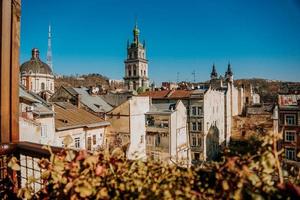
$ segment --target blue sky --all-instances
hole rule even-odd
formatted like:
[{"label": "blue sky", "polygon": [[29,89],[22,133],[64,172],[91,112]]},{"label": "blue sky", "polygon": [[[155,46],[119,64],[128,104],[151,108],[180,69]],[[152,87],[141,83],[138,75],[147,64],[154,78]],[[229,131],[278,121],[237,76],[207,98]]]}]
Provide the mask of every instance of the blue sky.
[{"label": "blue sky", "polygon": [[180,80],[193,81],[192,71],[195,70],[197,82],[208,80],[212,64],[215,63],[218,73],[223,75],[226,69],[228,61],[231,62],[235,78],[248,78],[257,77],[280,80],[300,81],[300,0],[143,0],[22,0],[21,35],[21,63],[31,58],[31,49],[35,47],[39,48],[42,60],[46,61],[48,23],[52,23],[52,41],[53,65],[56,73],[63,74],[99,73],[114,79],[121,79],[124,74],[124,60],[126,56],[126,47],[127,39],[132,40],[132,30],[137,16],[142,40],[146,39],[150,79],[156,82],[165,81],[176,81],[178,71]]}]

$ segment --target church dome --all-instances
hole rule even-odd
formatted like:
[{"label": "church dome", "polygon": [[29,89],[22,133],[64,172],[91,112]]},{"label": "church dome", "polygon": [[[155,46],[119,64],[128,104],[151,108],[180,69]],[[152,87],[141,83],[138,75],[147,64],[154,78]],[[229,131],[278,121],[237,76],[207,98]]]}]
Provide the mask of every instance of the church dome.
[{"label": "church dome", "polygon": [[52,69],[45,63],[40,60],[39,55],[39,51],[37,48],[33,48],[32,51],[32,56],[30,60],[23,63],[20,67],[20,71],[23,75],[23,73],[29,74],[33,73],[33,74],[37,73],[38,74],[42,74],[53,75]]}]

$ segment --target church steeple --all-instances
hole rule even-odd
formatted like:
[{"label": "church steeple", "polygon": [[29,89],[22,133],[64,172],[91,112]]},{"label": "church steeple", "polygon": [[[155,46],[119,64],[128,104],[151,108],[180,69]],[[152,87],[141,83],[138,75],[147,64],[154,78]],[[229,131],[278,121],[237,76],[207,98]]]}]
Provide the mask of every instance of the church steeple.
[{"label": "church steeple", "polygon": [[233,72],[232,71],[230,62],[228,62],[228,66],[227,70],[226,75],[231,76],[233,75]]},{"label": "church steeple", "polygon": [[149,87],[148,68],[148,62],[146,54],[146,48],[145,50],[146,45],[145,42],[141,43],[140,44],[140,40],[139,36],[140,32],[136,21],[133,31],[133,40],[131,43],[127,43],[127,58],[125,61],[125,78],[124,76],[125,84],[129,90],[136,90],[140,88],[144,89]]},{"label": "church steeple", "polygon": [[217,70],[216,72],[215,64],[213,64],[212,69],[211,75],[211,79],[217,79],[218,77]]},{"label": "church steeple", "polygon": [[138,45],[139,43],[139,32],[140,32],[138,28],[137,22],[136,21],[135,26],[133,30],[134,42],[134,43]]},{"label": "church steeple", "polygon": [[233,82],[233,72],[232,71],[230,61],[228,64],[227,72],[226,70],[225,76],[226,80],[230,82]]}]

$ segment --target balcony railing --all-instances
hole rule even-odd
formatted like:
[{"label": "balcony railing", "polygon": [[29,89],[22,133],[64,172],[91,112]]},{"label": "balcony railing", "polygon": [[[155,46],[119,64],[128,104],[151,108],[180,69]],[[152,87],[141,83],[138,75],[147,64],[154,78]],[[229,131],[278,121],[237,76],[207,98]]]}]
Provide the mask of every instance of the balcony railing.
[{"label": "balcony railing", "polygon": [[[35,182],[31,185],[34,191],[38,191],[41,187],[42,183],[40,182],[40,178],[42,171],[38,165],[38,161],[42,158],[50,158],[50,152],[46,149],[42,148],[43,145],[27,142],[21,142],[14,144],[0,144],[0,198],[4,196],[5,192],[10,198],[15,198],[17,190],[21,187],[25,186],[25,183],[30,179],[34,178]],[[20,170],[15,172],[8,167],[8,163],[13,156],[15,156],[19,160]],[[56,147],[51,147],[52,151],[55,153],[59,152],[63,149]]]}]

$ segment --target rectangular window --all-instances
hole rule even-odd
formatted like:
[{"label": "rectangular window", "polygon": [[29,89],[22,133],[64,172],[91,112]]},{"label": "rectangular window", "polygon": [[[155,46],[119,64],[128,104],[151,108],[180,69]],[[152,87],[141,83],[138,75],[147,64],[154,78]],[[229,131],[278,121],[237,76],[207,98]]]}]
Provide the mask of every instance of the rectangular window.
[{"label": "rectangular window", "polygon": [[192,140],[192,146],[196,146],[197,145],[196,142],[197,142],[196,137],[193,137]]},{"label": "rectangular window", "polygon": [[198,146],[201,147],[201,141],[202,143],[201,138],[201,137],[198,137]]},{"label": "rectangular window", "polygon": [[198,131],[202,131],[202,123],[200,122],[198,122]]},{"label": "rectangular window", "polygon": [[160,138],[161,140],[159,133],[156,137],[155,146],[159,146],[160,144]]},{"label": "rectangular window", "polygon": [[47,126],[46,125],[42,125],[41,128],[41,137],[47,137]]},{"label": "rectangular window", "polygon": [[287,142],[291,142],[296,141],[295,138],[295,132],[293,131],[285,131],[285,141]]},{"label": "rectangular window", "polygon": [[192,125],[192,130],[195,131],[197,130],[196,123],[197,122],[193,122]]},{"label": "rectangular window", "polygon": [[202,115],[202,107],[198,107],[198,115]]},{"label": "rectangular window", "polygon": [[285,115],[285,125],[296,125],[296,115]]},{"label": "rectangular window", "polygon": [[76,148],[80,148],[80,139],[81,138],[77,137],[75,139],[74,137],[75,147]]},{"label": "rectangular window", "polygon": [[194,115],[194,116],[198,114],[195,112],[197,112],[197,108],[196,107],[192,107],[192,115]]},{"label": "rectangular window", "polygon": [[194,153],[194,160],[200,160],[200,154],[198,153]]},{"label": "rectangular window", "polygon": [[161,124],[161,128],[168,128],[169,126],[168,121],[162,121]]},{"label": "rectangular window", "polygon": [[96,145],[97,141],[96,143],[96,135],[93,135],[93,145]]},{"label": "rectangular window", "polygon": [[87,150],[91,150],[92,142],[91,137],[86,138],[88,139],[87,142]]},{"label": "rectangular window", "polygon": [[285,148],[285,153],[286,159],[291,160],[296,160],[296,153],[294,148]]}]

